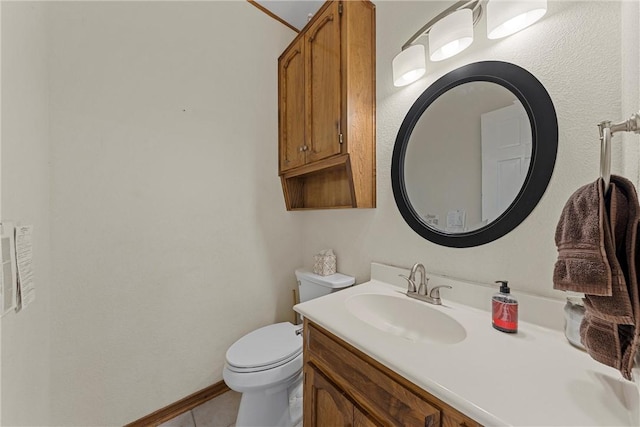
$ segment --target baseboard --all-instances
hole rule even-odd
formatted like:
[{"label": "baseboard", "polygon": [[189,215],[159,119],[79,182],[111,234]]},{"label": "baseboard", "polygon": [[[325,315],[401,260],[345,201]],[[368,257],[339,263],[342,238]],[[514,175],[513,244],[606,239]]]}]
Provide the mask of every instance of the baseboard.
[{"label": "baseboard", "polygon": [[196,407],[207,401],[212,399],[230,390],[223,380],[219,382],[199,391],[163,408],[124,426],[125,427],[143,427],[156,426]]}]

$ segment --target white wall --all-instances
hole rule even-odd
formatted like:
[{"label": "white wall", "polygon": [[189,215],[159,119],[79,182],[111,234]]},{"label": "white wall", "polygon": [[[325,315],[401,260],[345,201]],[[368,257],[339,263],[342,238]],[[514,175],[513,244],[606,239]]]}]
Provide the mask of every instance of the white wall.
[{"label": "white wall", "polygon": [[[487,41],[484,18],[476,27],[474,44],[462,54],[447,61],[428,64],[427,77],[405,88],[396,88],[392,86],[391,63],[403,43],[422,25],[446,7],[443,3],[379,1],[377,7],[377,174],[378,206],[376,210],[314,211],[300,213],[309,226],[304,228],[305,259],[323,247],[332,247],[336,250],[340,271],[357,276],[359,281],[368,279],[371,260],[406,266],[418,261],[423,262],[428,271],[481,282],[491,282],[501,279],[510,280],[515,292],[522,290],[541,295],[560,297],[559,293],[552,290],[552,270],[557,254],[554,242],[554,231],[564,203],[577,188],[596,179],[599,173],[599,142],[596,124],[602,120],[621,116],[620,100],[621,94],[620,26],[620,2],[578,2],[550,1],[547,15],[535,25],[510,37],[495,41]],[[499,240],[476,248],[456,249],[435,245],[413,232],[403,220],[394,202],[390,179],[391,155],[396,136],[404,115],[424,89],[443,74],[465,64],[482,60],[501,60],[514,63],[530,71],[545,85],[555,105],[559,123],[559,145],[557,163],[548,189],[535,210],[519,227]]]},{"label": "white wall", "polygon": [[16,3],[2,2],[2,30],[1,34],[2,70],[2,160],[1,171],[2,206],[1,219],[34,225],[34,265],[36,292],[36,300],[18,314],[9,313],[2,320],[2,384],[2,425],[48,425],[50,418],[50,335],[49,331],[51,283],[50,262],[50,223],[48,79],[46,61],[46,13],[42,3]]},{"label": "white wall", "polygon": [[222,379],[225,350],[244,333],[263,325],[292,318],[293,269],[303,264],[300,250],[301,216],[286,212],[277,171],[277,59],[295,33],[246,2],[60,2],[50,6],[53,261],[56,289],[52,297],[52,425],[123,425]]}]

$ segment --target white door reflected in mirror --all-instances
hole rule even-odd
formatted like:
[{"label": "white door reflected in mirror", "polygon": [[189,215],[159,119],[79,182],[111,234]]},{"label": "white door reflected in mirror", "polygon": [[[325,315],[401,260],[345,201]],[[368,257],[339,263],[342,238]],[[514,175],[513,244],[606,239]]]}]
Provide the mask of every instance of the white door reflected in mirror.
[{"label": "white door reflected in mirror", "polygon": [[527,114],[521,103],[517,101],[512,105],[481,115],[482,176],[482,220],[486,223],[492,221],[505,212],[518,195],[526,177],[531,159],[532,143],[531,129]]}]

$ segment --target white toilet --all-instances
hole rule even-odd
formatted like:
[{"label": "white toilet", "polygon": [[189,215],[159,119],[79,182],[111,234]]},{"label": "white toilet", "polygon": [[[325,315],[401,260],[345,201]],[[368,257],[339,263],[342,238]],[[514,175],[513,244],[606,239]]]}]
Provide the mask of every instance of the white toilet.
[{"label": "white toilet", "polygon": [[[302,334],[295,333],[303,326],[286,322],[282,322],[260,328],[242,337],[228,349],[223,374],[224,382],[233,390],[242,393],[236,427],[254,426],[269,427],[292,427],[301,423],[302,415]],[[300,302],[319,297],[352,285],[356,280],[352,277],[338,273],[328,276],[320,276],[308,271],[299,269],[295,271],[298,283]]]}]

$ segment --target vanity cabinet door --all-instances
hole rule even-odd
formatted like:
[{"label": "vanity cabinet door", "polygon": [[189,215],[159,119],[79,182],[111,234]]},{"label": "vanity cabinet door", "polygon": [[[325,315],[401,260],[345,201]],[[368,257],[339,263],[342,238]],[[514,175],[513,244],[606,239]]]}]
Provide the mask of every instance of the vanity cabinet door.
[{"label": "vanity cabinet door", "polygon": [[305,77],[304,40],[300,39],[286,50],[279,62],[279,127],[280,131],[279,150],[279,167],[281,172],[304,165],[306,145],[305,140]]},{"label": "vanity cabinet door", "polygon": [[353,418],[354,406],[344,395],[342,391],[337,388],[318,371],[307,365],[304,370],[305,379],[304,388],[304,427],[311,427],[333,426],[337,427],[353,425]]},{"label": "vanity cabinet door", "polygon": [[381,424],[377,423],[365,413],[360,410],[357,406],[354,406],[354,410],[353,427],[381,427]]},{"label": "vanity cabinet door", "polygon": [[307,364],[304,371],[305,376],[304,391],[304,395],[309,397],[304,400],[304,423],[305,427],[311,426],[316,427],[325,427],[329,426],[334,427],[380,427],[380,425],[373,420],[363,411],[355,405],[346,397],[344,392],[331,383],[321,372]]}]

